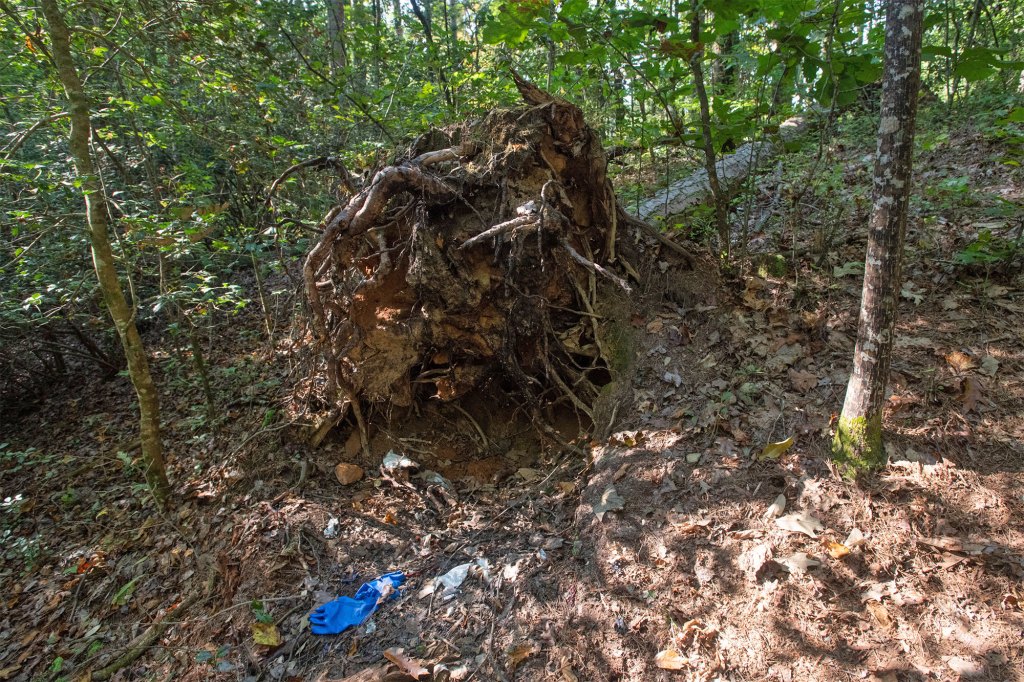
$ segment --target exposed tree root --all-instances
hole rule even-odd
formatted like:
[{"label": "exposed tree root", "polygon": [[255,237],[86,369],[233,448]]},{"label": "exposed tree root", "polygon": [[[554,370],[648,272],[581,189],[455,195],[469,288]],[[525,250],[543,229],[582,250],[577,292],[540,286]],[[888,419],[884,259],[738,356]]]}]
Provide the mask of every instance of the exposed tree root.
[{"label": "exposed tree root", "polygon": [[164,634],[172,622],[170,615],[174,614],[174,622],[205,596],[206,592],[198,591],[183,601],[165,615],[163,620],[152,625],[130,644],[126,651],[105,667],[91,673],[89,679],[99,682],[110,679],[115,674],[133,663]]},{"label": "exposed tree root", "polygon": [[321,411],[333,410],[336,418],[351,408],[366,448],[366,421],[386,407],[411,407],[425,399],[453,402],[488,384],[529,403],[559,395],[590,421],[615,411],[596,405],[629,360],[628,335],[621,333],[633,288],[626,278],[639,276],[622,253],[634,248],[617,227],[638,222],[622,213],[606,175],[606,158],[598,140],[574,105],[551,97],[518,78],[528,108],[492,112],[486,118],[422,136],[401,160],[378,171],[367,186],[324,218],[322,237],[309,253],[302,271],[320,360],[310,382],[322,397]]}]

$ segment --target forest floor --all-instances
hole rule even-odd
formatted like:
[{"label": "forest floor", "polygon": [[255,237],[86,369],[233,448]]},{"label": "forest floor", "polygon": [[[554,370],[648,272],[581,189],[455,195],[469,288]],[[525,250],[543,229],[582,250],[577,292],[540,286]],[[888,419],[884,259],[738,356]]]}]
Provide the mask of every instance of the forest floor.
[{"label": "forest floor", "polygon": [[[864,245],[871,148],[845,138],[836,143],[831,184],[786,203],[812,168],[813,149],[788,159],[781,176],[763,178],[749,211],[772,212],[752,241],[765,251],[794,247],[800,258],[761,259],[761,270],[680,296],[662,284],[652,286],[632,320],[640,340],[633,399],[608,442],[577,441],[588,457],[533,434],[523,417],[484,403],[426,410],[374,435],[369,459],[342,433],[313,451],[301,443],[281,407],[300,364],[285,342],[269,349],[255,313],[231,320],[229,340],[211,344],[209,361],[224,414],[209,422],[196,381],[161,348],[158,362],[177,505],[171,517],[153,514],[131,450],[137,421],[127,380],[58,386],[43,407],[0,433],[3,563],[0,569],[0,680],[91,679],[157,622],[153,644],[113,679],[240,680],[533,680],[1024,680],[1024,525],[1024,282],[1020,274],[956,261],[981,232],[1015,228],[989,211],[999,200],[1024,201],[1024,179],[997,142],[973,127],[941,135],[926,128],[910,230],[894,370],[886,418],[891,464],[860,486],[840,481],[827,465],[830,426],[841,405],[852,357]],[[360,583],[398,569],[409,577],[399,598],[383,603],[370,621],[339,636],[312,636],[307,616],[318,603],[355,592]],[[380,471],[381,457],[391,449],[418,462],[421,474]],[[176,609],[212,571],[217,574],[216,596]],[[365,478],[343,487],[333,471],[341,461],[360,466]],[[466,574],[457,589],[428,588],[454,568]]]}]

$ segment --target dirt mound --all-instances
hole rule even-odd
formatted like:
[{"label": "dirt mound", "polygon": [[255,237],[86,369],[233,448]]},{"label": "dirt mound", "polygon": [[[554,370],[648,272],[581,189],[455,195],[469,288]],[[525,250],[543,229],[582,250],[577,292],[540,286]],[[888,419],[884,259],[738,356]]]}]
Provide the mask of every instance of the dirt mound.
[{"label": "dirt mound", "polygon": [[631,221],[619,207],[606,173],[606,154],[576,105],[554,98],[518,78],[517,84],[530,107],[493,112],[484,118],[422,136],[400,160],[376,173],[370,184],[324,218],[324,233],[307,258],[303,272],[319,361],[303,391],[311,410],[328,413],[312,439],[315,444],[350,411],[360,431],[364,454],[369,454],[369,423],[384,415],[416,413],[428,402],[485,402],[508,396],[535,421],[542,407],[566,406],[579,415],[586,431],[609,432],[624,394],[618,380],[628,374],[633,359],[629,313],[638,301],[637,285],[645,280],[635,237],[619,226]]}]

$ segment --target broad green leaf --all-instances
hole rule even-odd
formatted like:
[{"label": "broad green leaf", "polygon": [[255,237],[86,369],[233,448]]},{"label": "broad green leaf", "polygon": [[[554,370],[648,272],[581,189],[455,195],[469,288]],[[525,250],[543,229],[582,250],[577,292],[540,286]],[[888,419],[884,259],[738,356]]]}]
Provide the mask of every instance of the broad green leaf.
[{"label": "broad green leaf", "polygon": [[138,582],[141,578],[141,576],[133,579],[122,587],[114,596],[111,601],[112,605],[117,606],[123,606],[129,601],[134,592]]},{"label": "broad green leaf", "polygon": [[975,82],[987,79],[995,73],[996,69],[988,63],[979,59],[969,59],[959,63],[954,70],[954,75],[960,76],[969,82]]},{"label": "broad green leaf", "polygon": [[1000,119],[1000,123],[1024,123],[1024,107],[1016,107],[1006,116]]}]

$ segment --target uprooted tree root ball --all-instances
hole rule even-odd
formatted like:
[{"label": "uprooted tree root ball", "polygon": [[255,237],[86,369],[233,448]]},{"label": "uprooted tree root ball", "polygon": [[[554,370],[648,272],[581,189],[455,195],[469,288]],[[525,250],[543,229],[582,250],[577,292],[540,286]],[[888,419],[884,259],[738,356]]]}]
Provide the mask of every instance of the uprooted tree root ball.
[{"label": "uprooted tree root ball", "polygon": [[420,137],[403,159],[378,171],[368,185],[324,218],[322,236],[310,252],[304,265],[304,279],[319,356],[312,383],[330,411],[313,438],[316,442],[351,410],[366,445],[366,408],[378,410],[412,406],[426,399],[454,402],[486,384],[498,386],[534,411],[538,406],[565,403],[578,413],[588,428],[606,429],[614,418],[611,388],[631,362],[627,319],[636,269],[622,250],[631,246],[617,227],[630,221],[619,207],[606,171],[606,158],[599,141],[575,105],[553,98],[517,77],[527,108],[494,111],[482,119]]}]

